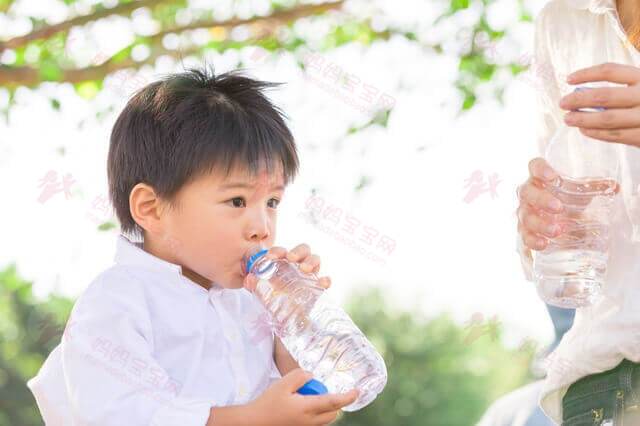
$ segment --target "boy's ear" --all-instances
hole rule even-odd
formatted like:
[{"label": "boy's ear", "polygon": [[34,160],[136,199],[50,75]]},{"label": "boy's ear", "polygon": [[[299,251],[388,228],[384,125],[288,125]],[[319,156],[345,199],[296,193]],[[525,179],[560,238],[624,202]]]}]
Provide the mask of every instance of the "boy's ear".
[{"label": "boy's ear", "polygon": [[152,234],[157,234],[161,232],[162,222],[161,224],[162,203],[161,199],[157,196],[153,188],[145,183],[137,183],[130,192],[129,201],[130,214],[137,224],[146,231]]}]

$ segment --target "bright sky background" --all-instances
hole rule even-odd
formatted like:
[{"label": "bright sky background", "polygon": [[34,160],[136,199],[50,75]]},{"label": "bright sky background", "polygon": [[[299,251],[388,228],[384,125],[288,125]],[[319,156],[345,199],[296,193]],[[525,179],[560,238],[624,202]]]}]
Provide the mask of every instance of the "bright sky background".
[{"label": "bright sky background", "polygon": [[[345,100],[330,92],[341,87],[320,74],[302,73],[290,55],[270,57],[250,48],[241,52],[253,77],[287,83],[270,96],[288,115],[299,146],[302,164],[300,177],[288,188],[280,213],[277,245],[291,247],[306,241],[322,259],[322,274],[332,276],[334,297],[341,299],[356,286],[378,284],[388,293],[390,306],[416,310],[429,317],[450,310],[462,325],[479,312],[487,318],[496,315],[506,328],[506,343],[515,346],[528,336],[549,344],[552,334],[550,319],[532,284],[524,280],[516,250],[515,188],[527,177],[527,162],[536,155],[535,130],[535,89],[524,77],[514,80],[505,94],[505,106],[500,106],[489,95],[494,84],[488,85],[480,103],[460,119],[455,118],[460,97],[452,84],[457,74],[457,60],[453,54],[436,55],[401,37],[367,47],[351,45],[320,56],[366,83],[395,98],[396,103],[387,128],[375,126],[347,136],[348,128],[364,124],[370,118],[349,104],[358,100],[359,91]],[[106,196],[106,158],[111,128],[132,89],[111,80],[96,100],[88,102],[76,96],[71,86],[43,84],[39,90],[19,90],[9,126],[0,121],[0,186],[5,204],[0,221],[0,267],[15,261],[21,275],[34,282],[37,293],[42,296],[53,290],[75,297],[113,260],[116,232],[99,232],[87,213],[100,214],[91,204],[96,197]],[[302,219],[312,187],[328,203],[361,220],[355,239],[366,225],[397,241],[392,255],[360,241],[358,245],[387,261],[384,266],[372,261],[328,233]],[[378,7],[376,22],[415,28],[421,38],[450,40],[444,47],[455,49],[456,22],[434,28],[423,28],[439,11],[434,2],[380,0],[348,4],[355,11]],[[509,25],[515,36],[495,50],[500,61],[516,58],[532,49],[532,25],[518,22],[514,0],[502,0],[491,9],[490,22],[498,27]],[[97,47],[84,42],[85,35],[78,35],[77,53],[89,60],[99,52],[111,53],[126,44],[131,31],[120,19],[91,28]],[[41,204],[39,181],[52,169],[59,180],[69,172],[74,180],[69,200],[60,192]],[[485,184],[494,172],[499,180],[495,199],[486,191],[467,204],[465,182],[476,171],[482,171]],[[164,73],[180,70],[182,65],[166,59],[141,71],[142,81],[151,81]],[[208,57],[220,72],[236,67],[239,55],[232,52]],[[325,220],[321,225],[346,238],[355,238],[340,230],[346,223],[343,215],[337,228]],[[43,7],[44,0],[37,5],[55,21],[66,17],[54,7]],[[21,22],[0,22],[7,32],[22,32]],[[371,177],[371,184],[357,194],[354,190],[363,174]],[[48,98],[56,96],[63,104],[60,112],[52,111]],[[315,25],[296,29],[309,34],[321,34],[323,30]],[[94,118],[96,109],[107,110],[112,104],[115,108],[99,121]],[[535,0],[528,3],[536,14],[545,1]],[[457,18],[461,26],[475,12],[471,10]],[[145,28],[145,16],[137,16],[135,26]],[[0,88],[0,106],[6,101],[6,93]],[[259,10],[261,2],[248,2]],[[184,65],[198,65],[189,59]]]}]

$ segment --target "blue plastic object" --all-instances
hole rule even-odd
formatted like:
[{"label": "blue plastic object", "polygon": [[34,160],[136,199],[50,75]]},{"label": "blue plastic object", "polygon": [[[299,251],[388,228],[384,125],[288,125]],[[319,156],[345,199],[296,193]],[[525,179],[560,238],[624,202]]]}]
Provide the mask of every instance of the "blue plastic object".
[{"label": "blue plastic object", "polygon": [[327,394],[328,390],[325,385],[321,382],[315,379],[311,379],[300,388],[296,392],[302,395],[318,395]]},{"label": "blue plastic object", "polygon": [[248,274],[251,269],[251,268],[257,259],[264,255],[268,252],[268,249],[264,249],[259,251],[250,257],[247,263],[246,270]]},{"label": "blue plastic object", "polygon": [[[590,107],[580,108],[576,111],[587,112],[601,112],[606,110],[606,108],[598,106],[596,107]],[[593,87],[583,86],[579,86],[581,87],[576,87],[573,92],[579,92],[587,90],[593,89]]]}]

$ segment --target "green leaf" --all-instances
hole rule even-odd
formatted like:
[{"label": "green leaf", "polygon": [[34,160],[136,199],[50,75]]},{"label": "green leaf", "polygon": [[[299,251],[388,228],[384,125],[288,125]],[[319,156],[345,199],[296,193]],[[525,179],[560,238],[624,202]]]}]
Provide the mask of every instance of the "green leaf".
[{"label": "green leaf", "polygon": [[119,63],[129,58],[132,50],[136,43],[132,43],[132,44],[122,49],[113,55],[110,60],[114,63]]},{"label": "green leaf", "polygon": [[57,63],[54,60],[48,59],[40,62],[39,69],[39,73],[41,81],[61,81],[64,73]]},{"label": "green leaf", "polygon": [[80,96],[85,99],[90,100],[96,97],[99,92],[101,88],[101,84],[96,81],[84,81],[86,82],[76,83],[74,86],[76,93]]},{"label": "green leaf", "polygon": [[112,222],[108,221],[110,222],[106,222],[98,226],[98,230],[101,231],[108,231],[112,229],[116,228],[116,224]]},{"label": "green leaf", "polygon": [[366,176],[362,176],[359,182],[354,189],[356,190],[354,191],[360,191],[371,184],[372,180],[370,177]]},{"label": "green leaf", "polygon": [[466,9],[469,7],[469,0],[451,0],[451,4],[450,8],[451,12],[458,12],[459,10]]},{"label": "green leaf", "polygon": [[50,100],[51,105],[54,110],[59,111],[61,105],[58,99],[52,98]]},{"label": "green leaf", "polygon": [[523,22],[533,22],[533,18],[531,14],[523,11],[520,16],[520,21]]},{"label": "green leaf", "polygon": [[461,57],[458,70],[467,73],[483,81],[487,81],[491,79],[496,69],[496,65],[487,63],[483,55],[474,53]]},{"label": "green leaf", "polygon": [[510,70],[512,74],[513,75],[517,75],[525,71],[529,68],[528,66],[524,66],[517,63],[513,63],[509,65]]},{"label": "green leaf", "polygon": [[475,104],[477,99],[475,95],[476,94],[469,93],[471,94],[466,94],[463,102],[462,109],[466,111],[467,110],[471,109]]},{"label": "green leaf", "polygon": [[0,0],[0,12],[4,12],[8,11],[8,10],[13,3],[13,0]]}]

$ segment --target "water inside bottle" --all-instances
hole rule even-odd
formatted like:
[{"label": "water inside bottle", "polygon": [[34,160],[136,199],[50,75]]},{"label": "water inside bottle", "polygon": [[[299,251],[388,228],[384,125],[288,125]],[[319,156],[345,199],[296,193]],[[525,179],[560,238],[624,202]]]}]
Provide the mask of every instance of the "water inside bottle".
[{"label": "water inside bottle", "polygon": [[346,411],[355,411],[371,403],[385,386],[387,377],[383,359],[374,349],[363,334],[344,311],[326,300],[324,288],[317,285],[318,278],[313,274],[302,273],[296,265],[283,261],[258,263],[260,278],[254,292],[271,315],[272,328],[294,359],[298,361],[300,367],[313,373],[315,378],[323,383],[331,393],[344,393],[356,387],[360,392],[355,402],[342,409]]},{"label": "water inside bottle", "polygon": [[550,239],[546,250],[534,253],[534,273],[538,286],[538,292],[547,303],[564,308],[577,308],[593,304],[600,297],[605,279],[609,254],[609,232],[613,200],[619,189],[615,180],[603,178],[587,179],[576,179],[560,176],[548,189],[564,204],[564,211],[555,218],[564,231],[558,237]]}]

